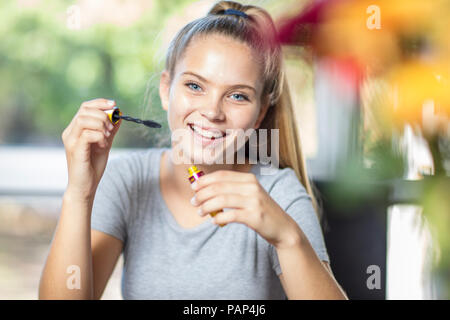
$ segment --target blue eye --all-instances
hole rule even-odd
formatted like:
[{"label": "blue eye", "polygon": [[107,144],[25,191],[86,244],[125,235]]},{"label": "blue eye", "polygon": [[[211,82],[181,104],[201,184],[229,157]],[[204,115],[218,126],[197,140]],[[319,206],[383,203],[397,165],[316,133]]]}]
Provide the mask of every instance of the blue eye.
[{"label": "blue eye", "polygon": [[199,88],[201,87],[196,84],[197,83],[192,83],[192,82],[190,83],[186,83],[186,87],[187,86],[192,89],[196,91],[199,91],[191,86],[197,86],[195,87]]},{"label": "blue eye", "polygon": [[244,95],[240,94],[234,94],[231,96],[238,96],[243,98],[243,100],[238,99],[237,101],[249,101],[248,97]]}]

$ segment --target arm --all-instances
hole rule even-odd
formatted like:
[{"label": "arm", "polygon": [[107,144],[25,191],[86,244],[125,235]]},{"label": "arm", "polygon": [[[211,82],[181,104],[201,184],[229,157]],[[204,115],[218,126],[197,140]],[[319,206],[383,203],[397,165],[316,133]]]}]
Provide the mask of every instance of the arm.
[{"label": "arm", "polygon": [[302,236],[296,238],[301,240],[292,241],[292,244],[282,247],[276,249],[279,260],[280,266],[283,272],[279,277],[285,292],[286,292],[288,299],[348,299],[345,293],[336,281],[328,264],[326,261],[321,262],[306,237]]},{"label": "arm", "polygon": [[118,239],[110,240],[95,233],[91,233],[91,215],[97,188],[105,170],[111,146],[115,135],[119,129],[121,120],[115,125],[110,121],[106,112],[114,106],[116,102],[106,99],[96,99],[83,102],[70,123],[62,133],[62,139],[65,147],[68,170],[68,186],[64,194],[62,202],[62,209],[50,250],[39,284],[39,299],[90,299],[100,297],[106,283],[121,251],[122,245]]},{"label": "arm", "polygon": [[[59,221],[45,266],[40,280],[39,291],[39,299],[99,299],[113,270],[122,249],[122,241],[98,231],[91,230],[90,221],[93,200],[81,200],[66,191],[63,197],[62,209]],[[69,289],[66,282],[72,274],[67,272],[67,268],[72,265],[78,266],[80,273],[80,289]]]},{"label": "arm", "polygon": [[94,288],[93,287],[94,295],[94,299],[100,299],[115,267],[123,248],[123,242],[120,240],[103,232],[92,229],[91,231],[92,245],[92,256]]}]

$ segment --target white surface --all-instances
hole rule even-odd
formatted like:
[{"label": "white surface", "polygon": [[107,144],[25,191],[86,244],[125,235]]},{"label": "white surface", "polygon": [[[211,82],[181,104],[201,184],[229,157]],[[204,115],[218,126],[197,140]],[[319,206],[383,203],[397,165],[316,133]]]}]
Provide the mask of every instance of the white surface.
[{"label": "white surface", "polygon": [[[394,205],[388,209],[387,233],[387,255],[386,296],[387,300],[396,299],[436,299],[437,297],[433,281],[432,266],[434,254],[438,244],[433,241],[429,226],[423,214],[423,210],[420,205]],[[404,174],[404,180],[419,180],[423,178],[423,173],[434,173],[433,161],[427,143],[418,130],[414,130],[410,125],[405,125],[402,135],[398,140],[398,144],[404,155],[407,165]]]},{"label": "white surface", "polygon": [[[55,195],[63,192],[67,185],[67,166],[65,152],[64,148],[35,147],[25,146],[0,146],[0,195],[5,194],[46,195],[44,194]],[[120,154],[140,149],[119,149],[113,148],[110,152],[110,159]]]},{"label": "white surface", "polygon": [[388,300],[403,299],[412,300],[433,299],[437,299],[433,284],[431,270],[432,257],[433,251],[432,239],[428,225],[423,217],[421,207],[413,205],[396,205],[389,208],[388,213],[388,234],[386,290],[386,297]]}]

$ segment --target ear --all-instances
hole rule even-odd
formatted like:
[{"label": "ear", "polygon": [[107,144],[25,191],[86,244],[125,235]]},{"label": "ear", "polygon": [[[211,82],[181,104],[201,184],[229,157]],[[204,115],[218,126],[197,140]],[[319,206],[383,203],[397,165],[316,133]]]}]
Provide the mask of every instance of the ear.
[{"label": "ear", "polygon": [[266,100],[262,105],[262,107],[260,113],[256,122],[254,126],[255,129],[258,129],[262,122],[270,106],[269,101]]},{"label": "ear", "polygon": [[168,111],[169,104],[170,84],[170,76],[168,71],[164,70],[161,74],[160,80],[159,93],[162,105],[162,108],[166,111]]}]

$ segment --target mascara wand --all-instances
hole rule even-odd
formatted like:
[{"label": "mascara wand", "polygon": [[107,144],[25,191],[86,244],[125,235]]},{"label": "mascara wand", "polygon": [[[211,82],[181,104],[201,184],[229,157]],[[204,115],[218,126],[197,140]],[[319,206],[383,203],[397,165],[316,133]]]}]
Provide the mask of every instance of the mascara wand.
[{"label": "mascara wand", "polygon": [[135,118],[128,116],[120,116],[120,118],[125,120],[130,121],[137,123],[143,124],[149,127],[154,128],[160,128],[161,126],[162,125],[152,120],[143,120]]},{"label": "mascara wand", "polygon": [[110,120],[113,124],[115,124],[121,119],[134,122],[136,123],[143,124],[148,127],[153,128],[161,128],[161,124],[155,121],[151,120],[143,120],[135,118],[128,116],[124,116],[118,107],[114,107],[113,109],[104,111],[107,113]]}]

